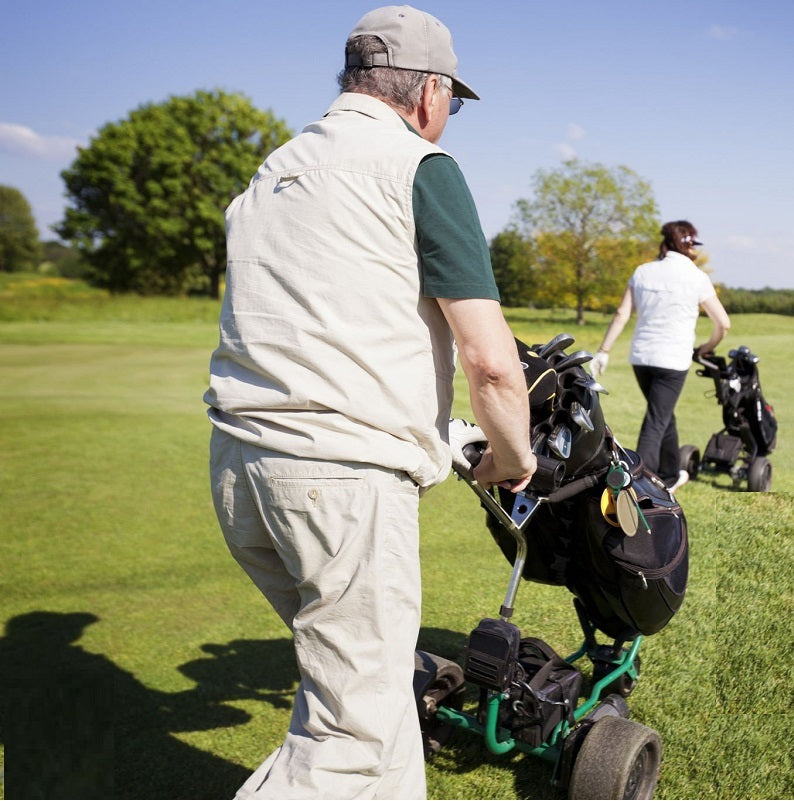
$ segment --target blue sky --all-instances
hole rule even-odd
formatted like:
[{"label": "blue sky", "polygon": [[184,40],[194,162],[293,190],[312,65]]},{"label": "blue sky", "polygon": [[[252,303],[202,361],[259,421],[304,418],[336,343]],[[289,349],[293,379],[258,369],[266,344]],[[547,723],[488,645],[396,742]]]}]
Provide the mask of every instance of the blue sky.
[{"label": "blue sky", "polygon": [[[516,199],[530,196],[533,172],[558,166],[565,157],[629,167],[651,183],[663,219],[688,218],[697,226],[709,254],[713,280],[735,287],[794,288],[794,4],[789,0],[599,0],[490,0],[429,0],[415,5],[438,16],[452,31],[461,77],[482,96],[451,119],[441,143],[459,161],[474,195],[487,238],[508,225]],[[376,2],[317,0],[24,0],[0,0],[0,183],[19,188],[30,202],[43,239],[54,237],[48,227],[62,218],[65,203],[60,173],[103,124],[124,119],[138,105],[216,87],[246,94],[258,108],[270,109],[296,131],[323,113],[337,93],[336,80],[348,31]]]}]

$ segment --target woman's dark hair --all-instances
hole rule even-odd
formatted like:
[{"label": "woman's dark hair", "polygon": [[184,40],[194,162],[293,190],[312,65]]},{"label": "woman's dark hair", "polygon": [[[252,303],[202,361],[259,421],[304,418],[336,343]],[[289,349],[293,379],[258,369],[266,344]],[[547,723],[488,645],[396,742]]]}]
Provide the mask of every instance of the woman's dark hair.
[{"label": "woman's dark hair", "polygon": [[662,242],[659,249],[658,259],[663,259],[669,251],[674,251],[682,254],[688,256],[691,248],[694,242],[697,238],[697,229],[688,221],[682,220],[665,223],[661,228]]}]

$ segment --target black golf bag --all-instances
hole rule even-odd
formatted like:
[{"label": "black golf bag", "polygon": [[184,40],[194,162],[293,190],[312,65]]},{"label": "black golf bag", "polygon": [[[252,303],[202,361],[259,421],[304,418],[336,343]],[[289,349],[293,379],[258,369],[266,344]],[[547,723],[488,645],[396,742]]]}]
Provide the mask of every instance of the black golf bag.
[{"label": "black golf bag", "polygon": [[760,359],[745,346],[737,349],[729,351],[729,362],[723,357],[711,354],[695,359],[702,369],[697,370],[697,375],[713,379],[717,401],[722,408],[724,430],[712,436],[704,454],[704,460],[726,465],[735,462],[743,446],[750,460],[768,455],[776,446],[777,422],[773,407],[765,401],[761,390],[757,365]]},{"label": "black golf bag", "polygon": [[[621,447],[605,422],[598,395],[606,390],[581,367],[593,357],[581,350],[568,355],[563,349],[573,343],[573,337],[562,334],[544,345],[527,346],[516,339],[519,355],[525,367],[531,415],[531,442],[534,453],[560,461],[565,466],[561,486],[549,494],[549,502],[540,506],[527,527],[527,555],[523,575],[526,580],[567,587],[578,600],[589,620],[606,635],[625,642],[661,630],[683,603],[688,573],[688,548],[686,520],[679,504],[657,477],[644,468],[638,455]],[[510,563],[516,562],[516,542],[509,532],[489,511],[486,520],[489,531]],[[636,531],[616,520],[614,500],[623,492],[639,523]],[[509,515],[521,497],[501,488],[494,490],[500,504]],[[617,473],[621,486],[612,486]]]}]

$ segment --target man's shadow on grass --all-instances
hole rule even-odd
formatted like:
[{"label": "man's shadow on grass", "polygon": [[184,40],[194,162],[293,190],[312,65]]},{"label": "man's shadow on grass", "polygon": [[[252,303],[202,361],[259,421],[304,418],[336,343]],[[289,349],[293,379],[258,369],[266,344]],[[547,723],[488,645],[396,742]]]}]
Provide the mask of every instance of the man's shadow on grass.
[{"label": "man's shadow on grass", "polygon": [[[292,706],[295,687],[299,679],[291,639],[276,641],[236,640],[226,644],[206,644],[200,649],[213,659],[200,658],[180,667],[180,671],[203,687],[212,688],[218,699],[249,698],[258,700],[277,708],[288,709]],[[538,759],[528,757],[518,752],[504,756],[494,756],[486,749],[484,738],[462,731],[456,731],[448,743],[434,759],[436,765],[445,772],[463,775],[485,765],[500,766],[512,774],[517,798],[565,798],[565,793],[551,786],[552,766]],[[463,665],[467,634],[442,628],[422,627],[418,636],[417,648]],[[467,699],[474,704],[478,696],[477,689],[469,685]]]},{"label": "man's shadow on grass", "polygon": [[[262,697],[271,703],[292,705],[284,696],[296,682],[291,639],[226,646],[204,646],[212,658],[189,663],[179,669],[199,682],[192,690],[170,693],[150,689],[105,656],[88,652],[76,644],[86,627],[99,620],[94,614],[35,611],[7,621],[5,637],[0,640],[0,739],[5,745],[5,798],[231,798],[250,773],[249,769],[182,742],[173,733],[208,730],[247,723],[250,714],[223,703],[238,698]],[[267,683],[266,691],[257,688],[263,680]],[[227,652],[224,660],[218,650]]]},{"label": "man's shadow on grass", "polygon": [[[291,639],[274,641],[237,640],[224,644],[205,644],[200,649],[211,658],[200,658],[180,666],[180,671],[206,690],[212,700],[255,699],[276,708],[288,710],[292,707],[295,688],[299,680]],[[463,775],[485,765],[499,766],[512,773],[517,798],[564,798],[566,794],[551,787],[552,766],[538,759],[528,757],[518,752],[504,756],[494,756],[487,750],[483,738],[461,730],[456,732],[434,761],[445,772]],[[417,644],[418,648],[462,665],[467,634],[442,628],[421,627]],[[467,697],[469,702],[476,702],[478,695],[476,688],[469,686]],[[265,716],[268,712],[264,709],[259,714]]]},{"label": "man's shadow on grass", "polygon": [[[104,655],[90,653],[77,644],[85,628],[99,620],[94,614],[35,611],[9,619],[0,646],[0,739],[5,745],[5,798],[231,798],[252,770],[182,742],[173,734],[226,728],[249,722],[250,714],[226,704],[249,699],[263,704],[253,715],[265,717],[270,709],[290,710],[299,678],[291,639],[243,640],[201,646],[202,656],[177,668],[197,685],[188,691],[169,693],[147,687]],[[514,760],[490,756],[480,738],[458,731],[438,760],[446,771],[464,774],[485,763]],[[417,647],[460,663],[466,635],[446,629],[422,628]],[[515,766],[517,790],[549,793],[548,772],[524,763]]]}]

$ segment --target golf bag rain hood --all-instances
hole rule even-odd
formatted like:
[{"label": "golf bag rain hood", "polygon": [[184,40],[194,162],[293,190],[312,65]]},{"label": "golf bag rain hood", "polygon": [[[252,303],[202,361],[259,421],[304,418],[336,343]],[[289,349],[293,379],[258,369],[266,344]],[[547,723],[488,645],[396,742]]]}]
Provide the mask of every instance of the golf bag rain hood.
[{"label": "golf bag rain hood", "polygon": [[[606,390],[581,367],[593,357],[583,351],[565,352],[575,339],[562,333],[546,344],[530,346],[515,340],[527,381],[531,420],[530,437],[534,453],[562,461],[565,466],[563,486],[576,482],[584,487],[566,500],[542,504],[527,527],[527,555],[523,575],[526,580],[568,587],[595,626],[609,636],[625,641],[656,632],[666,625],[684,601],[688,570],[687,524],[681,507],[657,477],[644,468],[638,454],[620,447],[605,421],[598,395]],[[630,490],[644,522],[634,536],[627,536],[616,521],[604,513],[602,506],[606,473],[618,462],[630,478]],[[516,543],[511,534],[489,513],[486,518],[488,529],[511,565],[515,561]],[[517,495],[501,488],[496,490],[500,505],[510,514]]]}]

